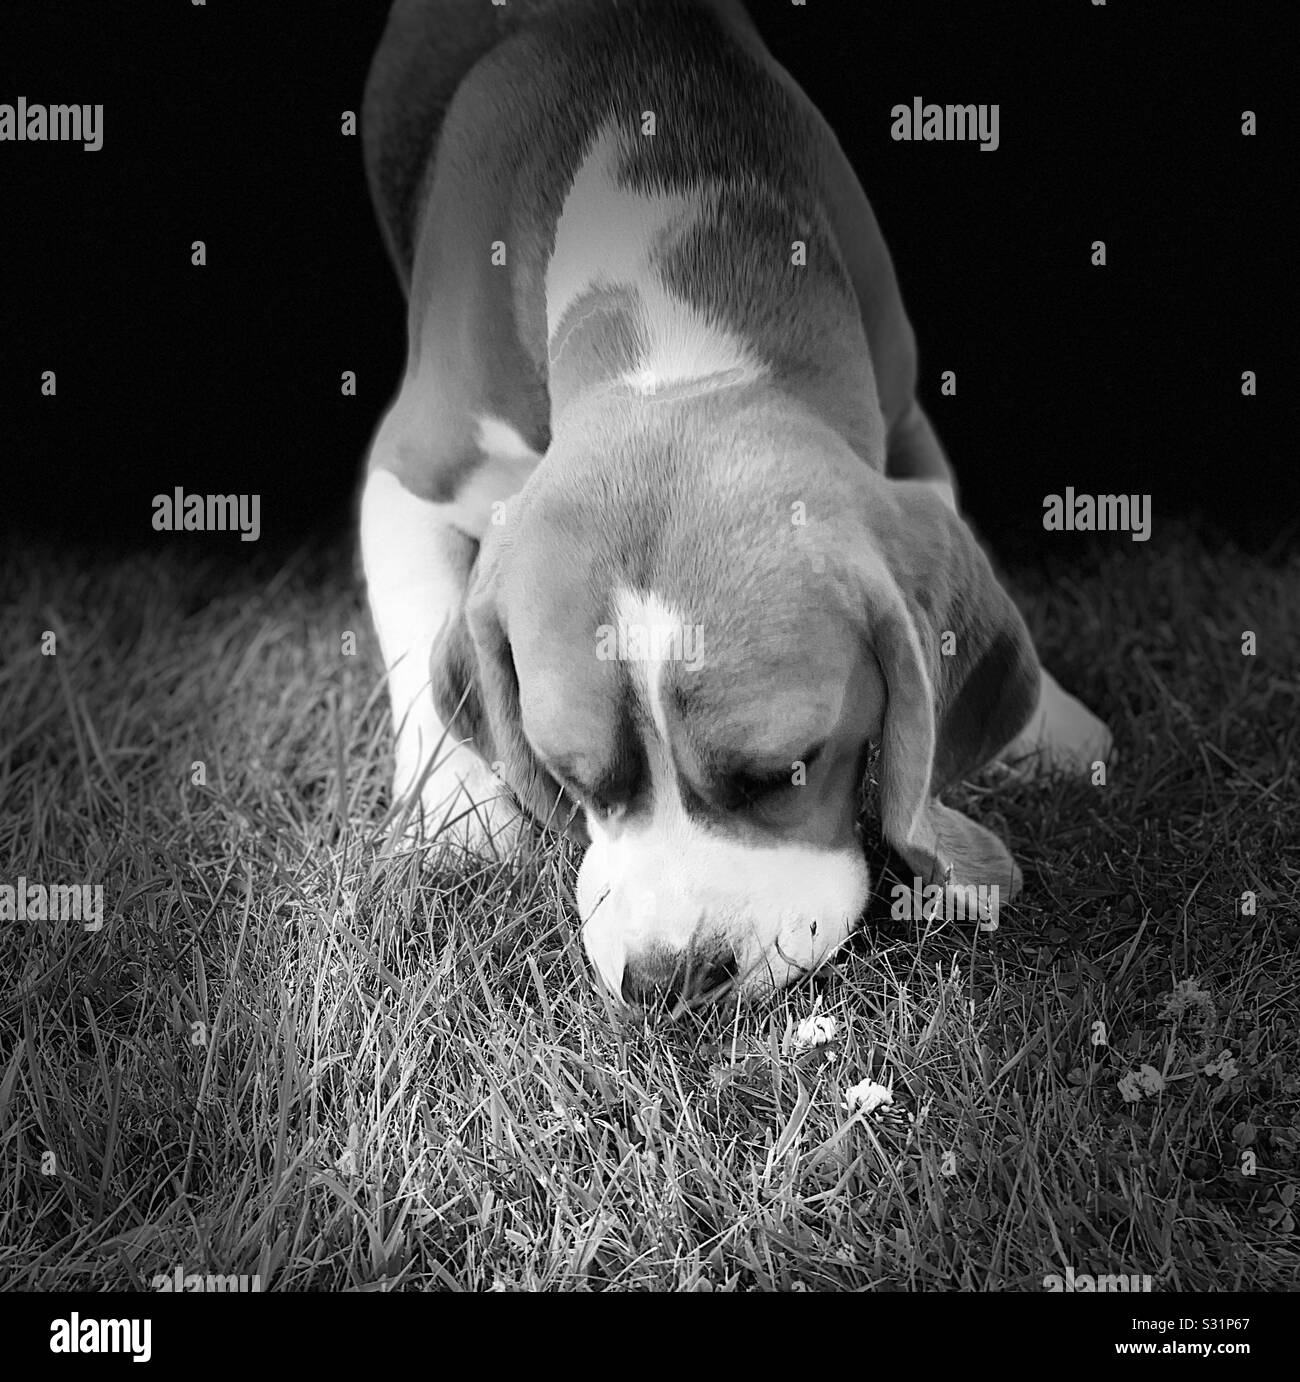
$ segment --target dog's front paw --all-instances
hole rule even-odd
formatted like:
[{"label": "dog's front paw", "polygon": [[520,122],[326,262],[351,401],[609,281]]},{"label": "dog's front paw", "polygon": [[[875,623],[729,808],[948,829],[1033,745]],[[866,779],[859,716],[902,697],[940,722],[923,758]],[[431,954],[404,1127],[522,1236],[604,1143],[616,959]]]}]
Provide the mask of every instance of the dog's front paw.
[{"label": "dog's front paw", "polygon": [[513,853],[525,834],[525,822],[507,786],[475,755],[459,748],[432,768],[415,796],[398,785],[410,782],[410,775],[399,771],[395,776],[394,800],[401,805],[390,836],[392,847],[399,849],[434,846],[447,846],[486,860],[502,859]]},{"label": "dog's front paw", "polygon": [[1109,763],[1113,754],[1113,737],[1108,727],[1081,702],[1062,688],[1048,672],[1042,671],[1039,704],[1027,726],[998,756],[1015,774],[1030,777],[1054,770],[1080,775],[1089,775],[1095,762]]}]

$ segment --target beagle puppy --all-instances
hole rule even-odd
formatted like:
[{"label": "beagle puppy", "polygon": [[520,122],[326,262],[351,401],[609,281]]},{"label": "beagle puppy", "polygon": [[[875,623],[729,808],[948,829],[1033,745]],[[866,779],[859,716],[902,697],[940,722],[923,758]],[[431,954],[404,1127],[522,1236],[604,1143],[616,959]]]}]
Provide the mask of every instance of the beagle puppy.
[{"label": "beagle puppy", "polygon": [[660,989],[693,994],[727,978],[744,993],[769,991],[820,965],[851,933],[871,888],[857,826],[864,775],[874,748],[883,834],[927,886],[1018,888],[1021,875],[1000,838],[939,800],[942,790],[1000,755],[1028,765],[1083,768],[1110,751],[1108,730],[1041,670],[1023,620],[961,516],[947,459],[916,397],[916,350],[884,240],[836,136],[731,0],[396,0],[369,76],[363,114],[367,174],[383,232],[409,303],[406,375],[372,442],[360,510],[362,558],[396,726],[394,790],[430,831],[483,852],[511,845],[524,814],[586,843],[576,891],[585,948],[603,984],[630,1003]]}]

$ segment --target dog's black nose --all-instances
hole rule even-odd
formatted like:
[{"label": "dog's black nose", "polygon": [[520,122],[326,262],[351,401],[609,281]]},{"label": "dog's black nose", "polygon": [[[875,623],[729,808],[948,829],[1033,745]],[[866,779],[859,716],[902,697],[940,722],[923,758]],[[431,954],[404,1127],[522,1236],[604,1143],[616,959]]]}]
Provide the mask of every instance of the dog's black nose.
[{"label": "dog's black nose", "polygon": [[647,1006],[656,1001],[705,997],[724,989],[735,979],[738,969],[735,957],[729,948],[680,954],[660,948],[654,948],[628,956],[622,982],[622,996],[627,1003],[636,1006]]}]

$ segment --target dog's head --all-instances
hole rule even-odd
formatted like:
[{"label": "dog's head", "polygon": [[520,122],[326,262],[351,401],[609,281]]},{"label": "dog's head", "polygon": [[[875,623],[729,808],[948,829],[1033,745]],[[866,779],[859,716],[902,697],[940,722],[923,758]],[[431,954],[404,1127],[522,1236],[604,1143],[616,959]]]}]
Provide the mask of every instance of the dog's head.
[{"label": "dog's head", "polygon": [[968,529],[931,485],[883,479],[831,430],[787,401],[741,387],[704,397],[608,398],[572,411],[538,471],[484,537],[465,609],[433,650],[433,685],[443,713],[479,745],[533,816],[570,829],[587,843],[576,891],[587,953],[612,993],[636,1001],[654,987],[699,987],[734,976],[743,992],[775,988],[820,964],[851,933],[871,885],[856,825],[869,746],[876,744],[883,834],[926,883],[1018,887],[1018,870],[996,836],[935,799],[939,791],[992,757],[1026,722],[1037,694],[1037,662],[1025,627]]}]

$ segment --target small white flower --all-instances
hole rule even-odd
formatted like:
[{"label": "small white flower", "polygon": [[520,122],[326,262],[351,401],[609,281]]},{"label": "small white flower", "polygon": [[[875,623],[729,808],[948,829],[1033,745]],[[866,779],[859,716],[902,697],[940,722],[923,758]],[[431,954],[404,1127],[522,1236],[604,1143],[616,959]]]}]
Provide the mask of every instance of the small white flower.
[{"label": "small white flower", "polygon": [[579,1134],[585,1131],[585,1126],[583,1120],[564,1106],[558,1098],[553,1098],[551,1105],[554,1114],[575,1133]]},{"label": "small white flower", "polygon": [[1138,1103],[1143,1095],[1154,1095],[1163,1091],[1166,1083],[1162,1074],[1149,1064],[1143,1064],[1138,1071],[1129,1071],[1118,1083],[1117,1088],[1123,1099],[1130,1103]]},{"label": "small white flower", "polygon": [[1189,1013],[1202,1022],[1215,1020],[1215,1007],[1211,994],[1201,988],[1195,978],[1177,981],[1172,992],[1166,996],[1158,1018],[1165,1021],[1176,1021]]},{"label": "small white flower", "polygon": [[1239,1072],[1234,1057],[1229,1050],[1225,1049],[1212,1061],[1205,1065],[1204,1072],[1207,1076],[1218,1076],[1222,1080],[1226,1082],[1237,1076]]},{"label": "small white flower", "polygon": [[892,1104],[892,1093],[887,1087],[867,1079],[845,1090],[843,1106],[849,1113],[860,1112],[869,1114],[878,1108]]},{"label": "small white flower", "polygon": [[1141,1096],[1141,1092],[1138,1086],[1137,1072],[1130,1071],[1118,1081],[1117,1088],[1119,1093],[1126,1103],[1139,1103]]},{"label": "small white flower", "polygon": [[1163,1075],[1152,1066],[1148,1064],[1143,1064],[1138,1073],[1138,1081],[1143,1091],[1148,1094],[1155,1094],[1161,1092],[1165,1087],[1165,1081]]},{"label": "small white flower", "polygon": [[335,1169],[339,1171],[342,1175],[350,1177],[358,1174],[359,1133],[358,1125],[354,1122],[349,1125],[347,1142],[344,1150],[334,1163]]},{"label": "small white flower", "polygon": [[799,1023],[795,1036],[795,1041],[797,1049],[805,1049],[824,1044],[834,1040],[838,1033],[839,1025],[835,1017],[815,1013]]}]

